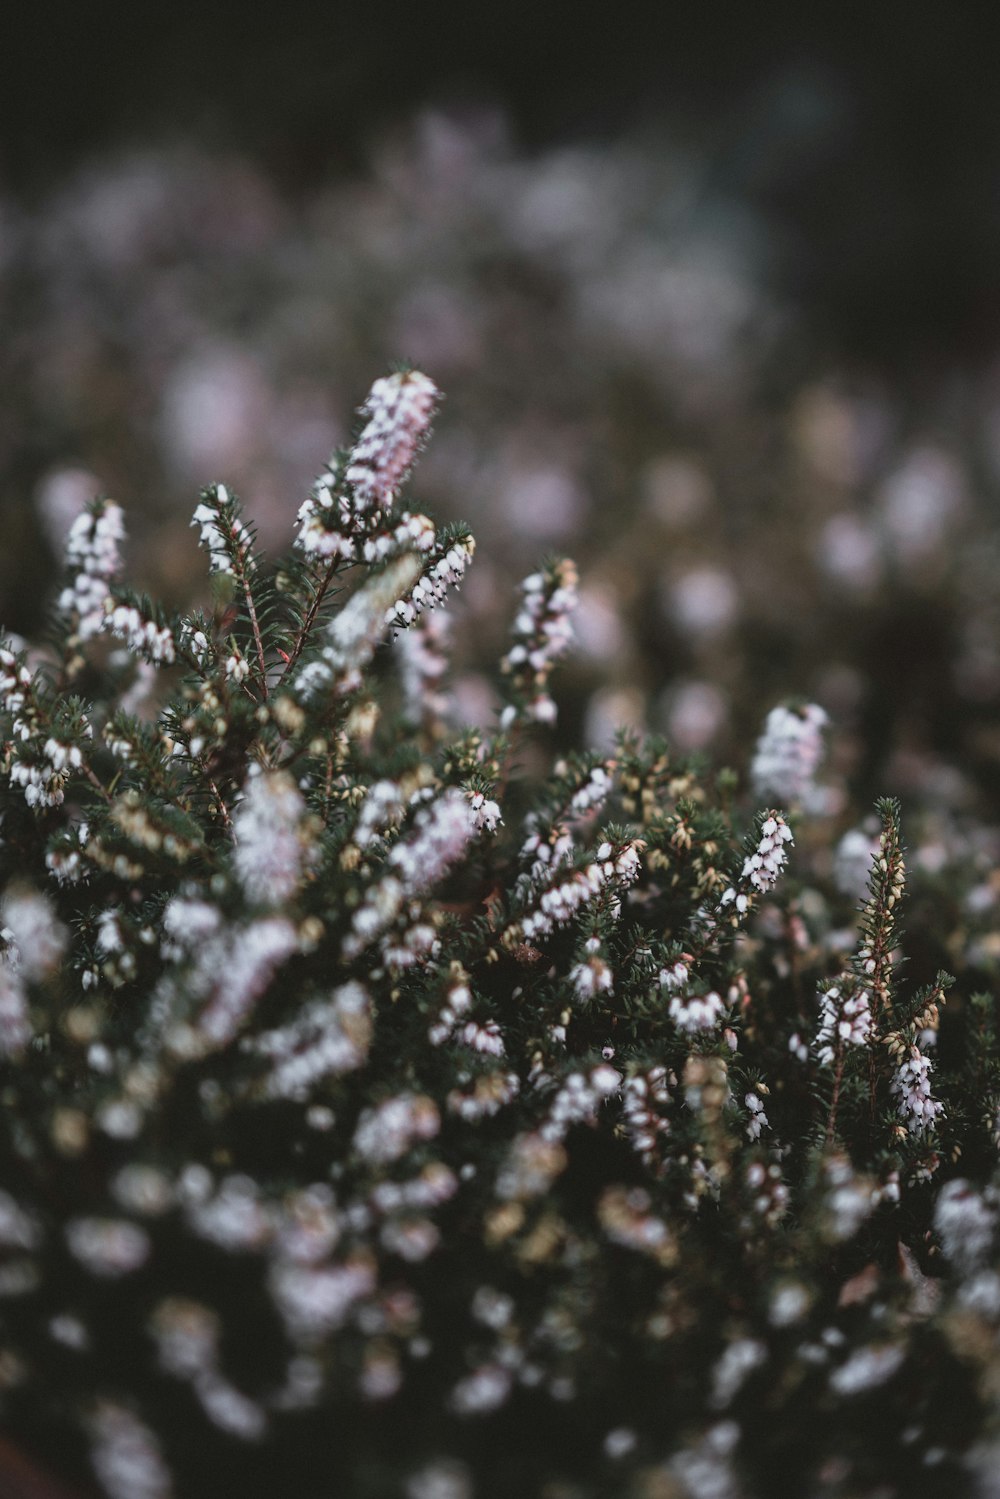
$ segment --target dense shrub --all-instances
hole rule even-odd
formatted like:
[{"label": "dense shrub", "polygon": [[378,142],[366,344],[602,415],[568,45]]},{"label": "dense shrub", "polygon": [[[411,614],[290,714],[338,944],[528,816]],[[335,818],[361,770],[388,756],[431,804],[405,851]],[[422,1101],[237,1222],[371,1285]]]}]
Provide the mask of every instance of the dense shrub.
[{"label": "dense shrub", "polygon": [[881,800],[874,825],[852,827],[822,769],[826,715],[812,703],[773,708],[745,776],[679,759],[661,739],[623,732],[613,753],[547,754],[552,669],[569,646],[577,574],[555,557],[524,582],[496,685],[503,703],[495,733],[449,723],[444,603],[472,559],[471,534],[404,509],[399,494],[438,397],[428,377],[409,371],[375,383],[354,446],[336,454],[300,511],[292,554],[271,569],[226,487],[206,489],[193,517],[213,575],[210,611],[176,618],[121,583],[122,511],[99,499],[73,525],[51,639],[37,650],[9,638],[0,650],[3,750],[0,1181],[0,1381],[5,1421],[21,1442],[93,1473],[111,1499],[241,1495],[666,1495],[963,1493],[988,1466],[997,1384],[1000,1060],[989,976],[997,955],[993,835],[968,833],[919,863],[917,939],[906,940],[907,876],[898,803]]}]

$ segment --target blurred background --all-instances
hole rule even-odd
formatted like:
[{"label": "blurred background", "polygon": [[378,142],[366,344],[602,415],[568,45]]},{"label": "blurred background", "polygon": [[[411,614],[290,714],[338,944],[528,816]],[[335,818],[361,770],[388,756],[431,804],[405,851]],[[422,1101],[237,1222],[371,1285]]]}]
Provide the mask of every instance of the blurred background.
[{"label": "blurred background", "polygon": [[863,804],[886,790],[935,807],[944,827],[1000,811],[1000,124],[991,5],[616,5],[588,21],[565,3],[316,4],[132,4],[9,6],[0,53],[0,622],[25,636],[40,630],[58,577],[61,538],[81,503],[102,491],[128,508],[133,581],[178,603],[205,597],[203,569],[188,522],[201,485],[221,479],[239,491],[270,550],[287,544],[298,504],[375,377],[401,358],[428,371],[448,397],[411,487],[414,504],[473,525],[480,551],[455,613],[460,713],[485,720],[516,581],[554,549],[574,555],[583,575],[577,656],[562,678],[563,734],[606,743],[616,722],[651,723],[681,748],[744,766],[768,708],[794,697],[820,702],[833,720],[834,780]]}]

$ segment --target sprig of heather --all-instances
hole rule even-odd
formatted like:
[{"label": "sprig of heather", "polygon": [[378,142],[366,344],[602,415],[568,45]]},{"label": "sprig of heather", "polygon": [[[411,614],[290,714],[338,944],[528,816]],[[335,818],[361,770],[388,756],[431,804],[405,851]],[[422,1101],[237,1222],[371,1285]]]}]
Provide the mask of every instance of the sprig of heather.
[{"label": "sprig of heather", "polygon": [[578,603],[576,566],[568,559],[558,559],[524,580],[521,586],[521,604],[512,629],[513,643],[501,663],[505,691],[510,700],[501,713],[500,727],[507,730],[520,723],[554,723],[557,709],[546,687],[554,665],[567,653],[573,640],[571,617]]},{"label": "sprig of heather", "polygon": [[774,800],[785,806],[811,808],[816,796],[815,776],[824,755],[824,731],[828,723],[828,714],[817,704],[807,704],[797,708],[777,706],[768,714],[763,732],[757,743],[750,769],[750,778],[754,794],[759,801]]},{"label": "sprig of heather", "polygon": [[68,580],[58,599],[58,611],[69,619],[74,639],[82,642],[102,633],[115,581],[122,567],[121,548],[125,538],[124,514],[120,506],[108,499],[97,499],[73,523],[66,544],[66,564]]},{"label": "sprig of heather", "polygon": [[[416,371],[378,379],[359,411],[367,420],[353,448],[344,456],[336,455],[299,510],[295,546],[307,557],[332,567],[364,560],[377,560],[380,545],[391,545],[392,529],[388,521],[401,487],[427,437],[440,394],[431,379]],[[412,518],[403,516],[399,524],[406,528]]]}]

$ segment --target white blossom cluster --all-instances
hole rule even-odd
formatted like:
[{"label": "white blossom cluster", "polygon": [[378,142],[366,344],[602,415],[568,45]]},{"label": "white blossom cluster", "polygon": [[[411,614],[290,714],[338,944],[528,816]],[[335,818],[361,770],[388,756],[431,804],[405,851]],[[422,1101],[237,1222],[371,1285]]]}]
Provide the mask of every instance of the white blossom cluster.
[{"label": "white blossom cluster", "polygon": [[622,1076],[613,1066],[601,1062],[587,1072],[577,1071],[566,1076],[549,1104],[540,1132],[543,1139],[550,1142],[561,1141],[573,1125],[584,1123],[592,1124],[596,1122],[598,1111],[605,1100],[616,1093],[622,1085]]},{"label": "white blossom cluster", "polygon": [[0,706],[15,719],[15,733],[17,717],[24,707],[32,684],[32,673],[26,665],[19,663],[15,651],[12,647],[13,642],[7,639],[0,646]]},{"label": "white blossom cluster", "polygon": [[41,981],[54,971],[65,949],[68,933],[56,917],[51,903],[47,897],[29,887],[12,886],[7,889],[0,904],[0,919],[4,923],[1,935],[6,941],[5,961],[29,983]]},{"label": "white blossom cluster", "polygon": [[850,829],[842,836],[835,850],[833,870],[833,879],[836,886],[843,894],[858,899],[864,897],[873,861],[880,853],[880,840],[877,834],[873,835],[859,827]]},{"label": "white blossom cluster", "polygon": [[147,1261],[151,1250],[151,1242],[147,1231],[129,1220],[91,1217],[71,1219],[66,1228],[66,1240],[70,1251],[89,1273],[101,1279],[117,1279],[138,1269]]},{"label": "white blossom cluster", "polygon": [[359,809],[352,840],[356,847],[366,850],[376,837],[383,838],[398,827],[405,815],[406,803],[398,783],[388,779],[382,779],[370,785]]},{"label": "white blossom cluster", "polygon": [[73,579],[59,594],[58,607],[63,614],[76,614],[76,633],[82,641],[98,635],[105,629],[106,606],[111,596],[111,584],[121,567],[120,545],[125,536],[123,511],[116,503],[106,500],[77,517],[70,530],[66,545],[66,563]]},{"label": "white blossom cluster", "polygon": [[448,614],[441,610],[421,615],[411,628],[397,633],[395,649],[399,656],[405,715],[412,723],[436,725],[447,717],[449,706],[448,695],[441,689],[448,670],[450,625]]},{"label": "white blossom cluster", "polygon": [[280,966],[300,946],[295,926],[286,918],[276,916],[258,920],[229,934],[225,954],[219,953],[220,964],[216,970],[214,990],[198,1021],[198,1032],[211,1046],[225,1045],[236,1033]]},{"label": "white blossom cluster", "polygon": [[220,1333],[218,1318],[209,1308],[186,1297],[170,1297],[159,1303],[153,1314],[151,1328],[160,1366],[165,1372],[188,1383],[209,1419],[222,1430],[242,1440],[255,1441],[263,1435],[267,1424],[265,1415],[260,1406],[233,1386],[222,1374],[218,1366]]},{"label": "white blossom cluster", "polygon": [[[344,957],[354,958],[391,927],[412,897],[430,889],[462,854],[473,833],[473,821],[465,794],[456,788],[449,788],[416,814],[412,836],[394,846],[387,861],[388,871],[375,886],[370,887],[352,919],[352,929],[344,944]],[[407,955],[405,949],[395,955],[395,961]]]},{"label": "white blossom cluster", "polygon": [[375,382],[359,412],[368,420],[351,452],[345,476],[359,511],[385,510],[390,508],[426,437],[440,394],[432,379],[417,371],[379,378]]},{"label": "white blossom cluster", "polygon": [[318,659],[308,663],[298,671],[295,686],[299,701],[307,702],[326,692],[344,695],[361,687],[363,672],[385,634],[387,613],[414,583],[421,573],[420,559],[411,553],[391,561],[384,571],[371,578],[357,590],[326,628],[325,642]]},{"label": "white blossom cluster", "polygon": [[[223,517],[222,508],[229,502],[229,495],[225,485],[215,485],[209,501],[203,501],[195,508],[190,525],[199,527],[199,545],[208,552],[210,571],[219,573],[234,574],[232,555],[234,548],[238,548],[244,555],[244,566],[248,571],[251,565],[251,534],[241,519],[231,523]],[[230,528],[228,537],[223,527]]]},{"label": "white blossom cluster", "polygon": [[758,1093],[754,1091],[750,1091],[745,1095],[744,1102],[748,1115],[746,1127],[747,1136],[752,1140],[758,1140],[763,1129],[770,1126],[763,1102]]},{"label": "white blossom cluster", "polygon": [[42,746],[31,745],[26,727],[23,736],[29,743],[28,755],[34,752],[36,759],[14,759],[9,775],[11,785],[20,787],[27,805],[35,810],[60,806],[64,802],[66,784],[73,771],[81,769],[83,765],[82,751],[77,744],[65,744],[50,736]]},{"label": "white blossom cluster", "polygon": [[350,498],[336,493],[334,475],[318,479],[311,494],[300,506],[297,517],[298,523],[294,544],[308,556],[329,563],[337,559],[350,563],[356,561],[356,542],[353,533],[356,523]]},{"label": "white blossom cluster", "polygon": [[311,850],[304,824],[305,805],[302,796],[290,775],[282,771],[258,772],[248,778],[244,796],[233,816],[233,867],[250,905],[276,907],[288,902],[298,888]]},{"label": "white blossom cluster", "polygon": [[601,943],[595,936],[587,939],[584,945],[587,956],[570,970],[569,977],[578,1001],[585,1004],[600,994],[610,994],[613,990],[613,971],[601,954]]},{"label": "white blossom cluster", "polygon": [[392,556],[405,551],[427,554],[433,549],[436,539],[436,530],[432,521],[425,514],[404,512],[393,524],[391,529],[381,530],[367,537],[361,547],[361,555],[364,561],[370,564],[381,562]]},{"label": "white blossom cluster", "polygon": [[969,1181],[959,1178],[946,1183],[938,1196],[934,1214],[934,1226],[945,1254],[962,1272],[968,1273],[987,1263],[990,1257],[996,1232],[1000,1224],[1000,1198],[994,1186],[980,1192]]},{"label": "white blossom cluster", "polygon": [[434,527],[425,517],[403,516],[396,532],[374,530],[392,508],[399,490],[428,431],[440,393],[427,376],[414,372],[376,380],[360,412],[369,419],[349,456],[342,482],[334,463],[316,483],[309,498],[300,506],[295,545],[308,556],[330,563],[338,559],[348,562],[378,560],[403,546],[425,552],[434,542]]},{"label": "white blossom cluster", "polygon": [[727,1004],[715,990],[701,993],[687,993],[682,990],[675,990],[671,995],[668,1007],[668,1014],[680,1031],[689,1034],[713,1030],[719,1025],[727,1010]]},{"label": "white blossom cluster", "polygon": [[822,993],[820,997],[820,1024],[816,1039],[818,1061],[830,1066],[843,1045],[859,1046],[868,1044],[872,1037],[873,1019],[870,1007],[870,996],[867,990],[852,986],[850,980],[846,979]]},{"label": "white blossom cluster", "polygon": [[259,1250],[268,1247],[274,1239],[277,1223],[277,1214],[273,1205],[262,1199],[261,1189],[252,1178],[242,1173],[227,1175],[217,1186],[209,1170],[200,1164],[191,1164],[182,1171],[179,1182],[179,1194],[188,1224],[201,1238],[227,1251]]},{"label": "white blossom cluster", "polygon": [[176,658],[176,649],[172,633],[167,626],[159,626],[153,620],[145,619],[136,606],[117,603],[109,599],[106,608],[106,628],[113,635],[124,642],[129,650],[155,664],[170,665]]},{"label": "white blossom cluster", "polygon": [[650,1156],[655,1149],[658,1138],[670,1131],[669,1121],[662,1112],[669,1104],[671,1099],[669,1088],[671,1081],[676,1082],[662,1065],[655,1065],[626,1077],[622,1090],[622,1112],[625,1128],[632,1146],[642,1157]]},{"label": "white blossom cluster", "polygon": [[100,1402],[89,1421],[92,1466],[109,1499],[172,1499],[173,1485],[158,1442],[152,1432],[123,1405],[104,1400]]},{"label": "white blossom cluster", "polygon": [[472,1003],[472,996],[465,977],[456,979],[448,985],[445,1000],[428,1032],[428,1038],[432,1045],[440,1045],[453,1033],[461,1018],[468,1013]]},{"label": "white blossom cluster", "polygon": [[372,1002],[368,990],[355,980],[334,989],[330,996],[308,1001],[289,1024],[254,1037],[247,1048],[269,1060],[270,1070],[264,1084],[265,1096],[302,1100],[318,1080],[352,1071],[363,1065],[367,1057],[372,1035]]},{"label": "white blossom cluster", "polygon": [[[195,1057],[225,1045],[233,1039],[285,960],[300,947],[299,935],[293,923],[285,917],[266,916],[241,925],[225,925],[218,910],[206,902],[178,896],[164,908],[162,953],[168,965],[153,995],[153,1016],[165,1032],[167,1048],[179,1057]],[[201,1012],[192,1025],[184,1016],[190,1001],[202,1002]]]},{"label": "white blossom cluster", "polygon": [[11,964],[6,957],[0,962],[0,1057],[13,1059],[22,1056],[30,1041],[33,1033],[29,1012],[27,992],[23,977]]},{"label": "white blossom cluster", "polygon": [[526,824],[530,830],[521,850],[522,860],[531,859],[530,878],[536,883],[542,881],[556,869],[572,861],[575,851],[572,835],[563,824],[555,824],[544,830],[536,826],[536,818],[530,814]]},{"label": "white blossom cluster", "polygon": [[470,1082],[451,1090],[447,1097],[447,1107],[449,1112],[468,1122],[473,1122],[492,1117],[520,1094],[520,1080],[516,1072],[493,1071],[480,1074]]},{"label": "white blossom cluster", "polygon": [[917,1046],[912,1045],[907,1057],[899,1066],[890,1084],[890,1090],[896,1099],[898,1112],[911,1134],[920,1134],[931,1128],[943,1110],[943,1104],[932,1097],[930,1080],[931,1066],[930,1059],[923,1055]]},{"label": "white blossom cluster", "polygon": [[84,821],[67,831],[69,846],[51,849],[46,854],[45,864],[49,872],[59,885],[72,885],[82,882],[86,876],[83,854],[89,839],[89,824]]},{"label": "white blossom cluster", "polygon": [[522,602],[513,627],[514,643],[501,663],[501,670],[512,676],[526,699],[524,710],[509,704],[500,716],[501,729],[512,727],[522,712],[529,722],[552,723],[557,715],[555,705],[545,687],[553,665],[565,655],[573,640],[571,616],[578,602],[576,567],[570,560],[563,560],[549,574],[534,573],[521,584]]},{"label": "white blossom cluster", "polygon": [[595,860],[582,869],[572,871],[542,892],[533,908],[520,921],[524,941],[529,942],[551,933],[556,926],[565,925],[581,908],[608,888],[618,890],[625,888],[637,878],[640,868],[640,842],[633,840],[616,849],[605,840],[596,851]]},{"label": "white blossom cluster", "polygon": [[293,1342],[308,1349],[322,1343],[325,1338],[344,1324],[356,1306],[371,1295],[376,1286],[376,1264],[371,1254],[358,1254],[341,1263],[299,1264],[293,1261],[276,1260],[268,1277],[271,1293]]},{"label": "white blossom cluster", "polygon": [[511,1143],[497,1174],[495,1192],[500,1201],[523,1201],[542,1196],[549,1190],[553,1182],[568,1164],[568,1156],[562,1143],[539,1130],[517,1135]]},{"label": "white blossom cluster", "polygon": [[758,741],[750,772],[754,794],[761,801],[774,800],[784,804],[809,806],[815,794],[815,775],[824,753],[823,731],[828,721],[827,713],[817,704],[809,704],[796,711],[779,705],[768,713],[763,734]]},{"label": "white blossom cluster", "polygon": [[587,779],[572,796],[569,809],[572,816],[580,818],[588,815],[604,804],[610,795],[613,788],[612,778],[605,766],[599,765],[591,770]]},{"label": "white blossom cluster", "polygon": [[[769,891],[775,884],[786,861],[785,843],[793,841],[791,830],[780,814],[771,812],[762,823],[759,841],[753,853],[745,858],[740,878],[741,883],[745,881],[762,893]],[[751,897],[747,892],[730,885],[723,894],[720,904],[723,908],[732,904],[741,916],[749,907]]]},{"label": "white blossom cluster", "polygon": [[402,1093],[386,1099],[383,1103],[364,1109],[359,1117],[352,1143],[357,1154],[371,1164],[383,1165],[399,1159],[416,1141],[425,1141],[435,1137],[440,1129],[440,1116],[436,1105],[429,1096],[410,1093]]},{"label": "white blossom cluster", "polygon": [[444,602],[449,590],[461,582],[474,554],[475,540],[471,537],[455,541],[440,558],[421,574],[405,596],[397,600],[386,613],[386,625],[406,627],[413,624],[426,608],[434,610]]},{"label": "white blossom cluster", "polygon": [[495,833],[498,825],[502,820],[500,806],[496,801],[486,797],[482,792],[469,793],[469,809],[471,826],[474,833],[485,831]]}]

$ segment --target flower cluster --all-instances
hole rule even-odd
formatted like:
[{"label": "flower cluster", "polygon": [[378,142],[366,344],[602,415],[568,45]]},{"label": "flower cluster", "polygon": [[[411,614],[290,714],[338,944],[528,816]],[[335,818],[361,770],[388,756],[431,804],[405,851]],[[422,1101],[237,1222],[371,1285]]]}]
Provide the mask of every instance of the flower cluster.
[{"label": "flower cluster", "polygon": [[546,688],[552,666],[565,655],[572,642],[571,616],[577,605],[577,573],[572,561],[562,560],[554,563],[543,572],[532,574],[521,584],[522,602],[513,627],[514,642],[501,663],[501,669],[509,678],[508,688],[513,699],[501,715],[501,726],[511,727],[520,720],[552,724],[556,715],[555,705]]},{"label": "flower cluster", "polygon": [[816,792],[815,777],[824,753],[823,732],[828,722],[826,711],[816,704],[808,704],[797,710],[778,705],[769,713],[750,768],[750,776],[755,796],[760,800],[774,799],[787,806],[810,806]]}]

